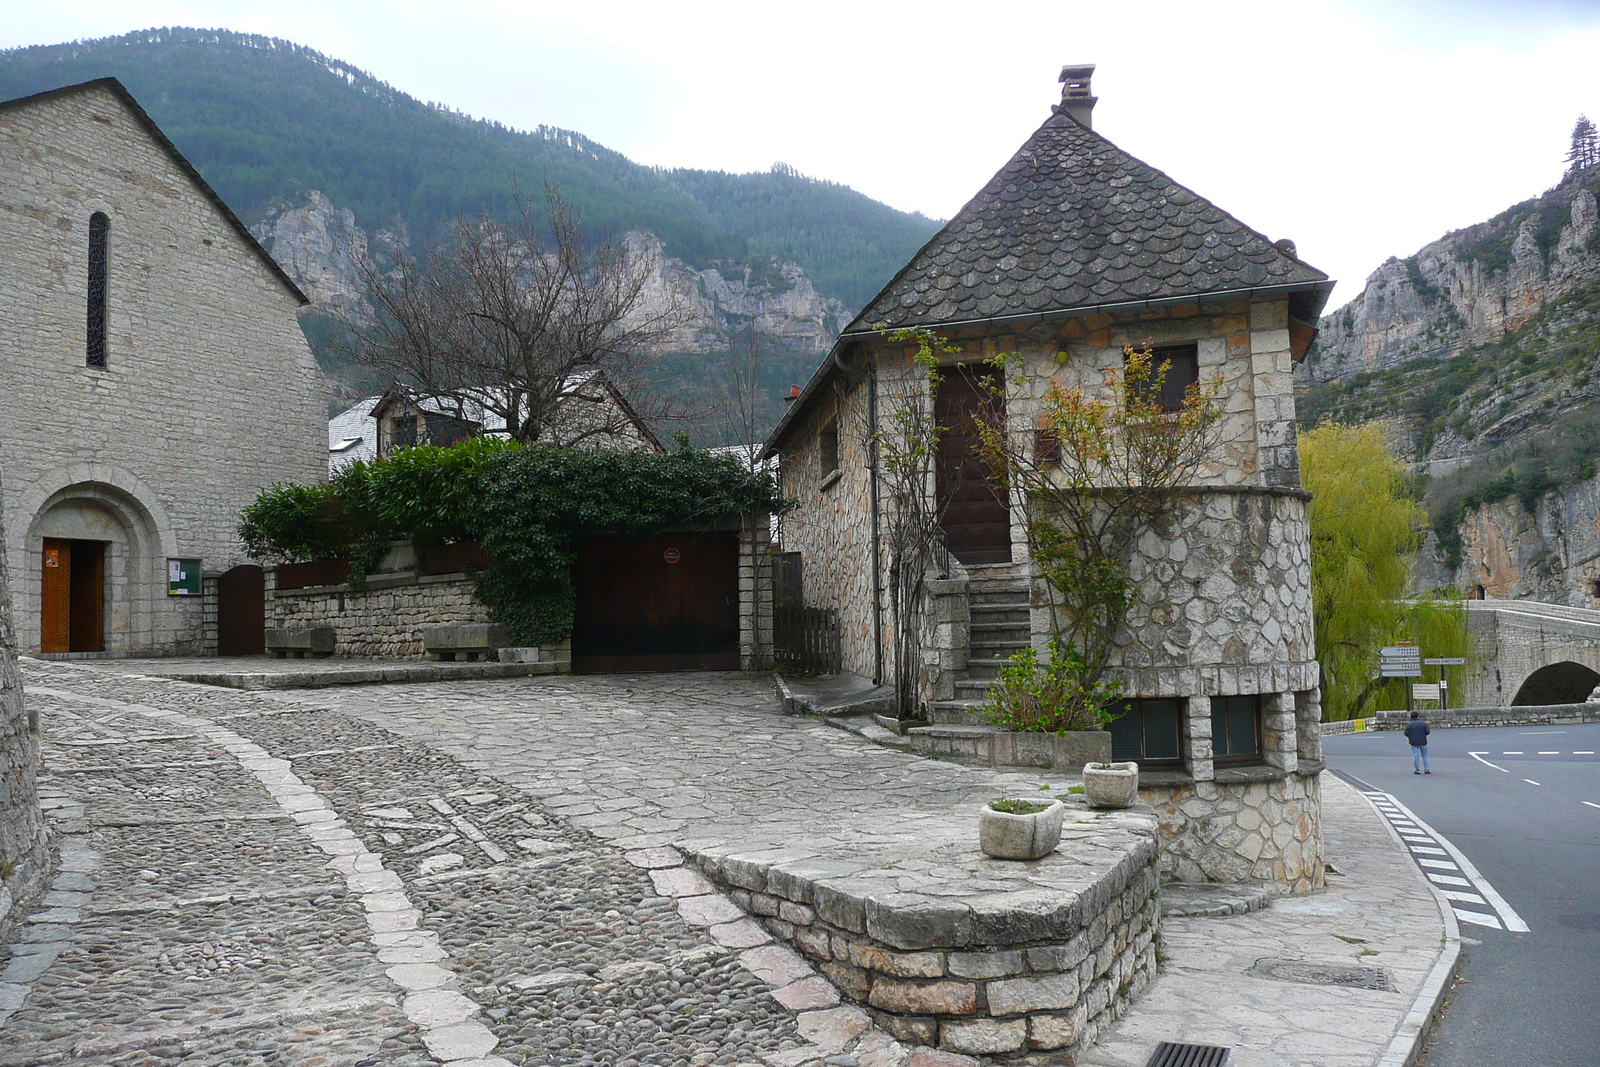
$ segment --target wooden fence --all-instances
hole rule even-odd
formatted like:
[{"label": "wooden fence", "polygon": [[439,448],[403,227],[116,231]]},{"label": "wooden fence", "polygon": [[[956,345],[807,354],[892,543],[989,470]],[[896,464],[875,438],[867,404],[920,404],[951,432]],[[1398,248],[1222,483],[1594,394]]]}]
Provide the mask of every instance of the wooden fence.
[{"label": "wooden fence", "polygon": [[838,673],[842,667],[841,629],[837,609],[810,607],[789,601],[775,606],[773,624],[774,646],[773,655],[777,667],[781,672],[799,674],[823,674]]}]

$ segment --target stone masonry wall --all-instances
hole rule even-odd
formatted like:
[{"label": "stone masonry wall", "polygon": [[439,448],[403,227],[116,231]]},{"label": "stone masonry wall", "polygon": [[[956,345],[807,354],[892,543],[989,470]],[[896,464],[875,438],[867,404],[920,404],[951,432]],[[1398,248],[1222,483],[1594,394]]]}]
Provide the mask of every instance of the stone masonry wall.
[{"label": "stone masonry wall", "polygon": [[1042,890],[1019,911],[992,914],[956,908],[897,907],[892,901],[859,896],[826,877],[816,879],[708,850],[694,857],[707,876],[730,889],[732,899],[811,959],[845,997],[865,1006],[876,1022],[899,1040],[974,1055],[1049,1053],[1056,1057],[1089,1047],[1155,977],[1159,909],[1155,843],[1147,840],[1064,908],[1055,910]]},{"label": "stone masonry wall", "polygon": [[475,581],[462,575],[419,576],[414,574],[372,576],[360,591],[346,585],[281,591],[276,589],[276,570],[268,571],[267,627],[334,627],[336,634],[335,655],[418,658],[423,656],[422,629],[427,626],[450,623],[490,622],[489,610],[475,599]]},{"label": "stone masonry wall", "polygon": [[0,537],[0,937],[4,936],[16,918],[41,890],[50,862],[47,831],[36,792],[36,776],[39,763],[38,726],[25,709],[22,681],[16,665],[16,643],[11,618],[11,605],[4,540]]},{"label": "stone masonry wall", "polygon": [[[113,652],[198,652],[203,631],[200,598],[166,597],[166,557],[200,558],[209,574],[247,561],[236,535],[239,511],[264,488],[279,481],[318,482],[326,477],[327,387],[297,323],[298,299],[113,93],[95,86],[0,112],[0,305],[6,308],[6,328],[0,332],[0,375],[13,399],[0,422],[0,453],[7,463],[3,510],[12,565],[16,633],[22,650],[38,649],[42,539],[46,536],[82,537],[107,543],[106,645]],[[107,366],[86,367],[88,226],[94,211],[108,215]]]}]

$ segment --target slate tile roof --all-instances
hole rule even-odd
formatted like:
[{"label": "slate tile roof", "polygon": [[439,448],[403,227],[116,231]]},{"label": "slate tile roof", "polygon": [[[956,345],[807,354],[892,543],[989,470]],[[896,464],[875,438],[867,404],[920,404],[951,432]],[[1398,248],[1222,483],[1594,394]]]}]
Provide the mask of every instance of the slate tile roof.
[{"label": "slate tile roof", "polygon": [[974,198],[932,238],[844,331],[846,335],[878,327],[929,326],[1283,285],[1313,287],[1329,276],[1274,246],[1269,239],[1060,111],[1052,115]]}]

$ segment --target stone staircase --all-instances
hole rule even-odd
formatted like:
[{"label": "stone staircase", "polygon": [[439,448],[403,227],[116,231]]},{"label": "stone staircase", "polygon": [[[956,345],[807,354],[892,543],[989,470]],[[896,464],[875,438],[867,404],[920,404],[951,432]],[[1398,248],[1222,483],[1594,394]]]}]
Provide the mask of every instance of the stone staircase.
[{"label": "stone staircase", "polygon": [[1013,653],[1029,644],[1029,584],[1021,569],[1014,564],[969,567],[970,650],[967,668],[954,683],[955,699],[935,703],[930,709],[930,723],[937,725],[988,728],[974,709],[983,701],[990,684]]}]

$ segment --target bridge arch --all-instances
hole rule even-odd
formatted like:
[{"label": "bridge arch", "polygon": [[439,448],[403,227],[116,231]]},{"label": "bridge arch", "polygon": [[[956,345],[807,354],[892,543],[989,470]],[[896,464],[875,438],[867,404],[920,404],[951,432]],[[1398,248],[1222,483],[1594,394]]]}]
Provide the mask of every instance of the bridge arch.
[{"label": "bridge arch", "polygon": [[1600,683],[1600,672],[1570,660],[1564,660],[1533,670],[1522,683],[1511,702],[1515,706],[1583,703]]}]

